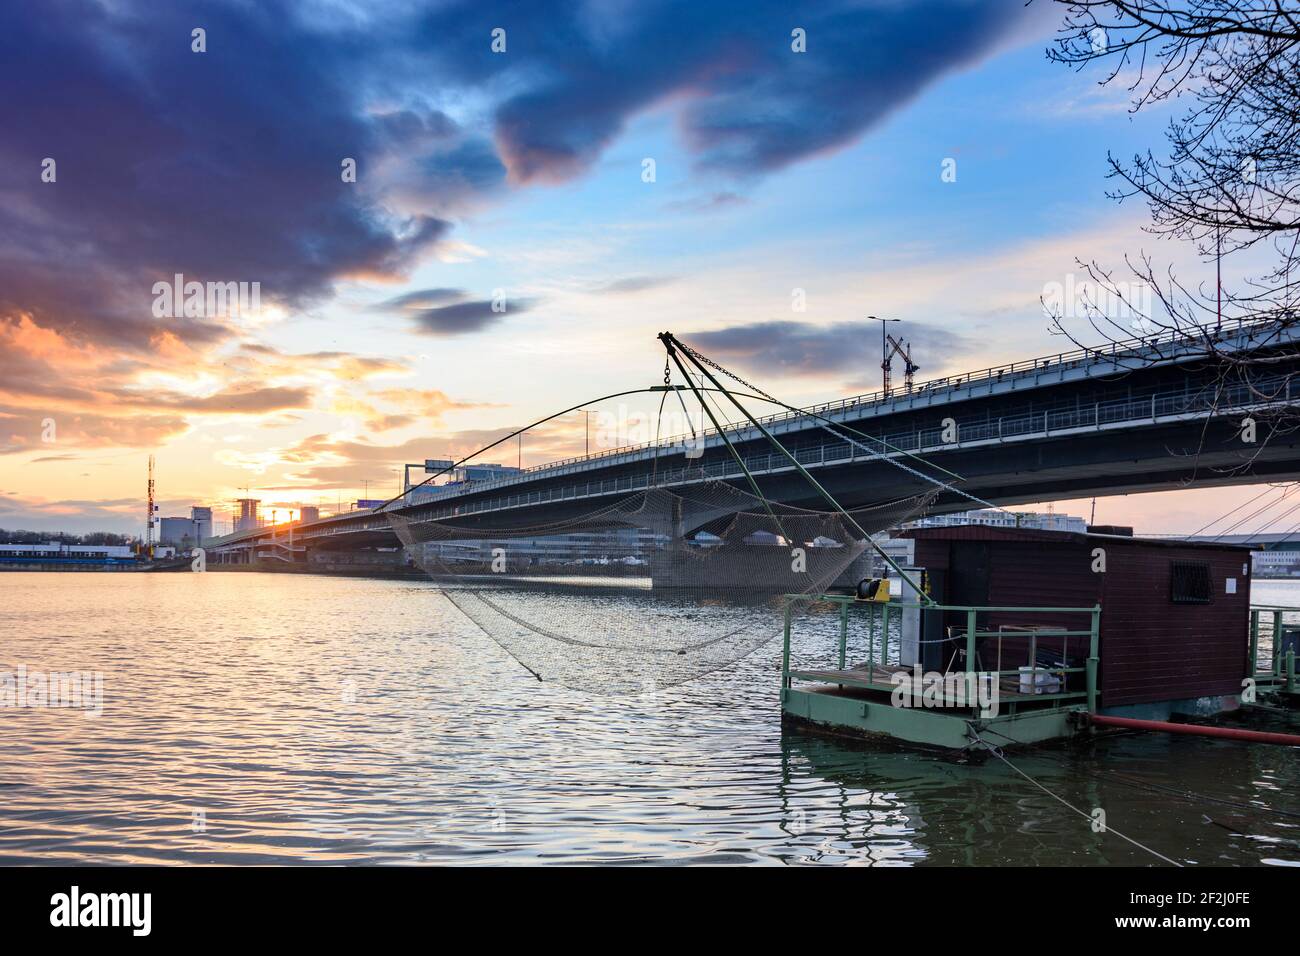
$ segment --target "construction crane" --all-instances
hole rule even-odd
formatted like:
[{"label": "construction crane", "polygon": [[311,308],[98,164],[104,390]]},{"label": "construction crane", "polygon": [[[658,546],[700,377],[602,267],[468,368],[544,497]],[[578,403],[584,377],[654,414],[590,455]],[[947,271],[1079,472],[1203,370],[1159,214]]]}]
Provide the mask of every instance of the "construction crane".
[{"label": "construction crane", "polygon": [[905,364],[905,388],[909,393],[913,389],[914,379],[914,373],[919,370],[919,366],[913,363],[910,356],[910,343],[904,344],[892,335],[886,335],[886,341],[885,354],[881,365],[883,373],[883,394],[886,399],[889,395],[893,356],[897,355],[901,357]]},{"label": "construction crane", "polygon": [[154,555],[154,515],[157,510],[155,502],[155,457],[151,454],[148,459],[147,512],[144,548],[145,555],[151,560]]}]

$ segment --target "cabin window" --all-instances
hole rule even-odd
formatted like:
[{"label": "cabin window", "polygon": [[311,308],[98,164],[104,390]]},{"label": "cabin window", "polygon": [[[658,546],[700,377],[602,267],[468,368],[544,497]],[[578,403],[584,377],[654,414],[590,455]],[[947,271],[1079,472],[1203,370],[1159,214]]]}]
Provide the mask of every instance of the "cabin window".
[{"label": "cabin window", "polygon": [[1171,567],[1171,599],[1174,604],[1206,604],[1211,602],[1211,582],[1210,565],[1205,562],[1173,561]]}]

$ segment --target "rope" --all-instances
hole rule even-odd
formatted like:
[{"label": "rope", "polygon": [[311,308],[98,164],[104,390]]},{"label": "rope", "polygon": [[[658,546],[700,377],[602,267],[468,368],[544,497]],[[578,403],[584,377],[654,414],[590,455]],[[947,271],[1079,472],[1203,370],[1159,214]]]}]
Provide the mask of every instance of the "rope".
[{"label": "rope", "polygon": [[[1093,819],[1092,815],[1075,806],[1056,794],[1011,763],[999,748],[984,740],[968,721],[968,730],[979,746],[991,753],[1017,774],[1037,788],[1091,823]],[[1107,824],[1104,832],[1113,833],[1132,845],[1173,866],[1183,868],[1182,864],[1137,841]]]},{"label": "rope", "polygon": [[516,655],[507,647],[500,642],[474,617],[466,612],[463,607],[450,596],[448,589],[439,589],[443,596],[490,639],[502,647],[511,658],[539,681],[543,682],[542,676]]},{"label": "rope", "polygon": [[[1176,796],[1189,802],[1201,801],[1220,805],[1246,812],[1264,812],[1292,818],[1300,819],[1300,813],[1276,807],[1249,804],[1160,784],[1139,780],[1114,771],[1099,773],[1093,767],[1083,767],[1084,771],[1099,779],[1112,779],[1126,786],[1150,792]],[[1053,760],[1057,763],[1073,770],[1078,769],[1075,764],[1054,758],[1051,754],[1040,753],[1035,755]],[[986,727],[984,733],[991,733],[1014,744],[1016,740]]]},{"label": "rope", "polygon": [[[838,430],[838,426],[818,414],[787,405],[766,392],[685,344],[678,342],[681,348],[697,360],[706,364],[757,394],[768,401],[794,412],[808,415],[818,420],[822,429],[872,456],[871,460],[882,460],[920,479],[937,485],[955,494],[992,510],[1003,511],[1006,510],[939,479],[935,478],[877,451],[867,447],[860,442]],[[882,439],[853,430],[863,437],[878,442],[891,450],[920,461],[925,460],[901,449],[894,448]],[[934,468],[932,463],[924,462]]]}]

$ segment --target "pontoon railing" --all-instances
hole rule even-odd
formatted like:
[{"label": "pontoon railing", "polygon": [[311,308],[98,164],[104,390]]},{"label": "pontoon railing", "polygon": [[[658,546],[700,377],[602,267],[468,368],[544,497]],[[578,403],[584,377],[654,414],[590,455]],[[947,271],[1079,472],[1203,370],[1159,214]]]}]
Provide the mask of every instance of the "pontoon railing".
[{"label": "pontoon railing", "polygon": [[1287,627],[1286,615],[1291,614],[1292,625],[1300,631],[1300,608],[1268,605],[1252,605],[1250,611],[1248,675],[1259,685],[1272,686],[1285,686],[1287,693],[1295,693],[1298,687],[1295,645],[1282,649]]},{"label": "pontoon railing", "polygon": [[[832,680],[825,671],[806,670],[791,666],[791,644],[795,604],[808,600],[806,595],[788,595],[785,603],[782,663],[782,688],[790,688],[795,680],[837,683],[890,693],[897,685],[877,679],[877,668],[901,667],[902,637],[891,640],[890,626],[892,618],[901,621],[901,612],[910,609],[923,615],[951,613],[964,616],[965,624],[942,642],[960,648],[964,643],[964,667],[952,670],[956,655],[946,663],[943,674],[962,673],[967,687],[975,687],[982,680],[1012,677],[1022,681],[1027,670],[1033,690],[1039,689],[1039,674],[1060,677],[1061,692],[1027,695],[1015,699],[1057,702],[1086,699],[1089,712],[1096,713],[1100,692],[1098,684],[1100,661],[1100,604],[1092,607],[1054,607],[927,605],[898,601],[879,602],[857,599],[851,595],[825,594],[814,600],[839,606],[838,671]],[[1037,627],[1026,631],[981,630],[980,616],[988,614],[1087,616],[1088,628]],[[997,669],[987,671],[976,666],[981,641],[995,638],[1000,642],[1011,634],[1028,639],[1030,659],[1025,667],[1002,669],[1000,646]],[[860,677],[846,670],[850,613],[867,613],[865,667],[859,666]],[[1037,656],[1039,642],[1058,639],[1062,643],[1061,666],[1040,665]],[[1070,638],[1087,638],[1088,654],[1082,666],[1069,666],[1068,643]],[[1070,691],[1067,682],[1070,674],[1084,674],[1085,689]]]}]

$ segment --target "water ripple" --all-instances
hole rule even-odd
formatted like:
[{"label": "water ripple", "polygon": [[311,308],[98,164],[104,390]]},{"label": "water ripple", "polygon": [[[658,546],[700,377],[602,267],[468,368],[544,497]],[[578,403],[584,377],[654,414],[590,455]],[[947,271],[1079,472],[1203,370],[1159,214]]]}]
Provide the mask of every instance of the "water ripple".
[{"label": "water ripple", "polygon": [[[972,768],[931,756],[782,731],[777,700],[779,646],[770,645],[733,667],[648,699],[607,700],[536,682],[428,584],[252,574],[11,574],[0,574],[0,669],[91,670],[104,672],[104,713],[97,718],[66,709],[0,709],[0,859],[1,863],[404,864],[439,863],[799,864],[840,865],[1146,864],[1151,859],[1117,838],[1099,834],[996,762]],[[1294,750],[1179,737],[1135,736],[1105,741],[1088,752],[1049,750],[1016,758],[1021,768],[1079,807],[1104,806],[1109,824],[1176,859],[1219,864],[1300,865],[1300,819],[1270,812],[1300,813],[1300,763]],[[1240,806],[1180,800],[1155,787],[1197,791]]]}]

